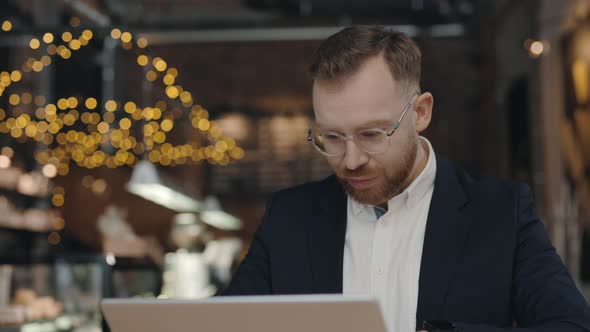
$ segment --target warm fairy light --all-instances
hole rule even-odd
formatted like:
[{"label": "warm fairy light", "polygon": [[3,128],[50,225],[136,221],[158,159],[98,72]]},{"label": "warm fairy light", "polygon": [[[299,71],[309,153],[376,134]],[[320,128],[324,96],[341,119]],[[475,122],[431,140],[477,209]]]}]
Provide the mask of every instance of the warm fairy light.
[{"label": "warm fairy light", "polygon": [[42,38],[45,43],[48,44],[52,43],[54,41],[54,37],[52,33],[47,32],[47,33],[44,34]]},{"label": "warm fairy light", "polygon": [[10,75],[10,79],[14,82],[18,82],[19,81],[22,79],[22,75],[20,71],[18,70],[13,70]]},{"label": "warm fairy light", "polygon": [[76,16],[72,16],[70,20],[70,26],[74,27],[78,27],[79,26],[81,22],[79,17]]},{"label": "warm fairy light", "polygon": [[119,121],[119,125],[121,129],[129,129],[131,126],[131,120],[128,119],[128,118],[124,118]]},{"label": "warm fairy light", "polygon": [[137,107],[135,103],[130,101],[130,102],[125,103],[124,108],[125,112],[130,114],[134,113],[137,108]]},{"label": "warm fairy light", "polygon": [[146,78],[147,80],[152,82],[156,80],[157,78],[157,73],[155,71],[151,70],[149,70],[146,74]]},{"label": "warm fairy light", "polygon": [[132,36],[130,32],[123,32],[120,37],[122,42],[128,43],[132,40]]},{"label": "warm fairy light", "polygon": [[55,55],[57,52],[57,47],[55,45],[51,44],[49,45],[48,45],[46,50],[49,55]]},{"label": "warm fairy light", "polygon": [[61,37],[63,41],[67,43],[71,41],[73,37],[71,33],[66,31],[66,32],[63,33]]},{"label": "warm fairy light", "polygon": [[142,66],[146,66],[149,62],[149,60],[147,56],[145,55],[139,55],[137,58],[137,63]]},{"label": "warm fairy light", "polygon": [[173,86],[168,86],[165,90],[168,97],[172,99],[178,97],[179,93],[179,91],[177,87]]},{"label": "warm fairy light", "polygon": [[79,50],[81,47],[82,46],[80,40],[76,39],[74,39],[70,41],[68,45],[70,49],[75,50]]},{"label": "warm fairy light", "polygon": [[207,131],[210,127],[210,122],[206,119],[200,119],[197,124],[198,129],[200,129],[202,131]]},{"label": "warm fairy light", "polygon": [[44,66],[48,66],[50,65],[52,61],[50,57],[46,55],[45,55],[41,57],[41,62]]},{"label": "warm fairy light", "polygon": [[160,126],[163,131],[168,132],[172,130],[173,126],[173,121],[169,119],[164,119],[161,124]]},{"label": "warm fairy light", "polygon": [[166,74],[163,78],[162,80],[164,84],[169,85],[173,85],[175,81],[175,77],[169,74]]},{"label": "warm fairy light", "polygon": [[69,108],[76,108],[78,105],[78,101],[76,97],[69,97],[67,100],[67,104]]},{"label": "warm fairy light", "polygon": [[33,98],[31,94],[27,92],[26,92],[21,95],[21,102],[26,105],[31,104]]},{"label": "warm fairy light", "polygon": [[40,61],[35,61],[32,66],[33,71],[38,72],[42,71],[43,69],[43,63]]},{"label": "warm fairy light", "polygon": [[32,38],[29,43],[29,47],[32,49],[38,49],[40,46],[40,41],[36,38]]},{"label": "warm fairy light", "polygon": [[57,101],[57,105],[58,109],[63,110],[67,109],[68,107],[68,100],[64,98],[61,98]]},{"label": "warm fairy light", "polygon": [[64,59],[69,59],[71,56],[71,51],[67,48],[65,48],[65,47],[60,50],[58,46],[58,51],[60,56]]},{"label": "warm fairy light", "polygon": [[114,39],[119,39],[121,37],[121,33],[122,34],[120,29],[116,28],[115,28],[113,29],[112,29],[111,33],[111,37]]},{"label": "warm fairy light", "polygon": [[64,228],[65,226],[65,221],[64,219],[60,217],[57,217],[52,220],[52,228],[55,230],[60,230]]},{"label": "warm fairy light", "polygon": [[[8,116],[5,111],[0,109],[0,132],[10,135],[23,143],[30,139],[50,145],[56,143],[54,147],[35,154],[35,158],[42,166],[42,172],[45,176],[68,175],[71,161],[82,167],[91,168],[105,166],[112,168],[125,165],[132,165],[139,159],[137,155],[148,154],[151,160],[165,166],[170,165],[181,165],[191,161],[198,162],[204,160],[220,165],[226,165],[234,159],[242,158],[245,151],[229,141],[215,124],[209,121],[207,111],[198,105],[193,106],[193,96],[180,85],[174,85],[179,71],[171,67],[160,57],[151,58],[146,55],[139,55],[136,62],[142,66],[154,66],[146,74],[146,79],[154,82],[162,71],[162,82],[166,85],[165,93],[168,98],[173,99],[179,98],[183,106],[191,109],[187,118],[197,130],[208,132],[208,139],[214,141],[213,145],[202,147],[196,142],[175,147],[167,142],[167,134],[175,128],[175,118],[182,116],[182,109],[176,106],[171,109],[164,100],[157,101],[155,105],[139,108],[133,101],[119,104],[114,100],[105,101],[104,108],[107,112],[101,114],[94,110],[98,107],[98,101],[92,97],[79,100],[75,97],[61,98],[54,104],[47,104],[44,96],[33,97],[29,92],[9,95],[8,102],[13,106],[36,104],[27,114],[18,107],[13,109],[14,118]],[[47,44],[47,55],[43,55],[39,60],[30,56],[23,65],[21,70],[0,73],[0,96],[11,83],[22,80],[22,72],[41,71],[53,61],[49,55],[57,54],[66,60],[72,56],[71,50],[75,51],[86,45],[93,36],[92,30],[84,30],[78,39],[73,39],[71,32],[64,32],[60,37],[67,44],[57,46],[53,44],[55,36],[47,31],[40,39],[33,38],[28,45],[33,49],[38,49],[41,45],[41,41]],[[110,36],[121,40],[123,49],[131,49],[133,36],[128,32],[122,32],[118,29],[113,29]],[[139,128],[143,133],[142,142],[138,142],[131,130],[136,120],[148,122]],[[63,206],[64,196],[56,194],[51,198],[55,206]],[[114,155],[102,152],[100,146],[109,143],[116,151]],[[86,125],[85,130],[79,132],[72,129],[78,119]],[[140,37],[136,41],[138,47],[143,48],[147,46],[147,39]],[[115,112],[120,106],[130,117],[122,118]],[[90,112],[77,112],[78,103],[83,104]],[[164,116],[162,123],[157,122]],[[115,125],[118,116],[120,120]]]},{"label": "warm fairy light", "polygon": [[175,79],[178,75],[178,70],[176,68],[172,67],[167,70],[167,74],[168,74],[174,77]]},{"label": "warm fairy light", "polygon": [[20,96],[17,94],[11,94],[9,97],[9,103],[14,106],[20,104]]},{"label": "warm fairy light", "polygon": [[10,31],[12,28],[12,23],[10,21],[6,20],[2,23],[2,30],[6,32]]},{"label": "warm fairy light", "polygon": [[114,112],[117,108],[117,102],[113,100],[108,100],[105,104],[105,109],[110,112]]},{"label": "warm fairy light", "polygon": [[93,37],[93,32],[90,30],[84,30],[81,35],[82,38],[88,41],[92,39]]},{"label": "warm fairy light", "polygon": [[148,42],[146,38],[144,37],[140,37],[137,41],[137,46],[140,48],[144,48],[148,46]]},{"label": "warm fairy light", "polygon": [[96,108],[98,103],[96,99],[92,97],[88,98],[87,98],[85,102],[85,105],[87,109],[92,110]]},{"label": "warm fairy light", "polygon": [[110,128],[108,123],[104,122],[100,122],[97,126],[97,128],[98,132],[102,134],[106,134],[109,130]]}]

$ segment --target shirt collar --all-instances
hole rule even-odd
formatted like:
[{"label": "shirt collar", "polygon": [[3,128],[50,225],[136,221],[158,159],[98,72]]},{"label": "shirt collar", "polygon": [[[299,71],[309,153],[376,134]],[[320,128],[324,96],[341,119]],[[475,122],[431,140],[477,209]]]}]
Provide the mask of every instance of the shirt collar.
[{"label": "shirt collar", "polygon": [[[436,174],[436,157],[432,145],[426,138],[419,136],[420,142],[427,146],[428,154],[428,160],[426,165],[419,175],[414,180],[403,192],[392,198],[388,202],[388,210],[397,209],[403,206],[410,208],[414,207],[433,187]],[[375,206],[360,203],[356,201],[348,196],[348,200],[354,214],[357,215],[369,215],[374,217],[376,215]]]}]

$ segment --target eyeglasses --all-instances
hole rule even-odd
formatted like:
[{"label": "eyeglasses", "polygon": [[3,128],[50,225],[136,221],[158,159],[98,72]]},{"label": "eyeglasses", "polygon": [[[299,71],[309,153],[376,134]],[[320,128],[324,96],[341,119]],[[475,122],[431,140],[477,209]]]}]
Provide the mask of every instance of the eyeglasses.
[{"label": "eyeglasses", "polygon": [[346,151],[346,142],[352,139],[361,150],[369,154],[377,154],[385,152],[389,145],[390,137],[395,133],[404,117],[407,112],[416,100],[419,94],[415,93],[410,101],[405,107],[397,122],[395,123],[392,131],[388,132],[380,128],[368,129],[352,135],[345,135],[332,131],[324,131],[316,125],[308,130],[308,141],[312,142],[316,149],[324,155],[332,157],[336,157],[344,155]]}]

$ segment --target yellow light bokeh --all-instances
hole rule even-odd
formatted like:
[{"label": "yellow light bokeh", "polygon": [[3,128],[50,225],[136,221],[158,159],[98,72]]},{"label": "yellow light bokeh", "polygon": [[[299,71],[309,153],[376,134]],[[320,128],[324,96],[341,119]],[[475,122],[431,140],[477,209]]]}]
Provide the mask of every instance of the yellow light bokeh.
[{"label": "yellow light bokeh", "polygon": [[70,49],[75,50],[79,50],[81,47],[82,46],[80,40],[76,39],[74,39],[70,41],[69,44],[68,43]]},{"label": "yellow light bokeh", "polygon": [[111,37],[114,39],[119,39],[121,36],[121,30],[117,28],[113,29],[112,29],[111,33]]},{"label": "yellow light bokeh", "polygon": [[166,136],[164,132],[158,131],[153,136],[154,141],[159,144],[161,144],[166,140]]},{"label": "yellow light bokeh", "polygon": [[167,96],[172,99],[173,99],[177,98],[180,92],[176,86],[169,86],[165,89]]},{"label": "yellow light bokeh", "polygon": [[60,110],[64,110],[68,108],[68,100],[64,98],[60,98],[57,102],[57,106]]},{"label": "yellow light bokeh", "polygon": [[146,79],[151,82],[155,81],[157,78],[157,73],[155,71],[151,70],[149,70],[146,74]]},{"label": "yellow light bokeh", "polygon": [[103,114],[103,120],[108,123],[112,123],[115,119],[115,114],[111,112],[110,112]]},{"label": "yellow light bokeh", "polygon": [[19,95],[17,94],[11,94],[9,97],[9,103],[14,106],[19,105],[21,100]]},{"label": "yellow light bokeh", "polygon": [[26,92],[21,95],[21,102],[26,105],[30,104],[31,103],[33,98],[31,94],[32,93]]},{"label": "yellow light bokeh", "polygon": [[121,129],[129,129],[131,126],[131,120],[127,118],[124,118],[119,121],[119,125]]},{"label": "yellow light bokeh", "polygon": [[41,95],[37,95],[36,97],[35,95],[34,101],[35,105],[40,107],[45,105],[46,101],[46,100],[45,96]]},{"label": "yellow light bokeh", "polygon": [[98,104],[98,103],[96,99],[92,97],[88,98],[87,98],[85,102],[85,105],[87,109],[92,110],[96,108]]},{"label": "yellow light bokeh", "polygon": [[144,48],[148,46],[148,42],[146,38],[144,37],[140,37],[137,41],[137,46],[140,48]]},{"label": "yellow light bokeh", "polygon": [[176,68],[172,67],[167,70],[167,74],[168,74],[174,77],[175,79],[178,75],[178,70]]},{"label": "yellow light bokeh", "polygon": [[12,23],[10,21],[6,20],[4,22],[3,20],[2,26],[2,30],[6,32],[10,31],[12,28]]},{"label": "yellow light bokeh", "polygon": [[63,41],[67,43],[71,41],[73,37],[71,33],[67,31],[63,33],[62,33],[61,37]]},{"label": "yellow light bokeh", "polygon": [[164,60],[160,59],[157,61],[153,61],[153,64],[156,69],[157,70],[161,72],[165,71],[167,67],[167,63]]},{"label": "yellow light bokeh", "polygon": [[23,133],[22,129],[17,127],[13,127],[12,129],[11,127],[10,133],[12,137],[17,138],[21,137]]},{"label": "yellow light bokeh", "polygon": [[164,119],[160,125],[161,129],[166,132],[169,132],[173,127],[173,121],[170,119]]},{"label": "yellow light bokeh", "polygon": [[81,35],[82,38],[88,41],[92,39],[93,37],[93,33],[92,31],[87,29],[88,30],[84,30]]},{"label": "yellow light bokeh", "polygon": [[207,131],[210,127],[210,122],[206,119],[200,119],[197,123],[197,127],[202,131]]},{"label": "yellow light bokeh", "polygon": [[48,66],[50,65],[52,61],[50,57],[46,55],[45,55],[41,57],[41,62],[44,66]]},{"label": "yellow light bokeh", "polygon": [[123,42],[128,43],[130,42],[132,38],[132,34],[129,32],[123,32],[120,37]]},{"label": "yellow light bokeh", "polygon": [[60,52],[58,46],[58,51],[60,56],[64,59],[69,59],[71,56],[71,51],[67,48],[64,47]]},{"label": "yellow light bokeh", "polygon": [[45,43],[48,44],[52,43],[54,41],[54,37],[52,33],[47,32],[47,33],[44,34],[42,38]]},{"label": "yellow light bokeh", "polygon": [[105,109],[110,112],[114,112],[117,108],[117,102],[113,100],[108,100],[105,104]]},{"label": "yellow light bokeh", "polygon": [[39,61],[35,61],[32,66],[33,71],[38,72],[42,71],[43,67],[43,63]]},{"label": "yellow light bokeh", "polygon": [[142,66],[146,66],[149,62],[149,58],[145,55],[139,55],[137,58],[137,63]]},{"label": "yellow light bokeh", "polygon": [[81,22],[79,17],[75,16],[72,16],[70,19],[70,26],[74,27],[78,27],[79,26]]},{"label": "yellow light bokeh", "polygon": [[134,102],[128,101],[130,102],[126,102],[124,106],[124,109],[126,113],[132,114],[137,108],[136,104]]},{"label": "yellow light bokeh", "polygon": [[47,53],[50,55],[55,55],[57,52],[57,47],[55,45],[51,44],[47,46]]},{"label": "yellow light bokeh", "polygon": [[76,108],[78,105],[78,101],[76,97],[69,97],[67,100],[67,104],[69,108]]},{"label": "yellow light bokeh", "polygon": [[29,43],[29,47],[32,49],[38,49],[40,46],[40,41],[36,38],[32,38]]},{"label": "yellow light bokeh", "polygon": [[106,134],[108,132],[110,128],[108,123],[104,122],[100,122],[97,126],[97,130],[102,134]]},{"label": "yellow light bokeh", "polygon": [[169,74],[166,74],[163,78],[163,83],[167,85],[171,85],[175,83],[175,77]]},{"label": "yellow light bokeh", "polygon": [[187,91],[182,91],[184,92],[180,93],[180,98],[182,103],[191,103],[192,101],[192,97],[191,93]]},{"label": "yellow light bokeh", "polygon": [[[60,194],[54,194],[52,198],[52,204],[57,207],[59,207],[63,206],[64,202],[64,196]],[[53,232],[52,234],[54,234]]]}]

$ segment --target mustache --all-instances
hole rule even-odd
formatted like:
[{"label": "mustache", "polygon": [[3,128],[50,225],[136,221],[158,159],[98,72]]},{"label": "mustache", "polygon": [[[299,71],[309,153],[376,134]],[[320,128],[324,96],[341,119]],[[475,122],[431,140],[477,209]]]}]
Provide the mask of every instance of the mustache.
[{"label": "mustache", "polygon": [[367,167],[363,166],[363,167],[352,170],[346,169],[341,169],[337,174],[341,177],[365,177],[371,175],[373,175],[375,172]]}]

